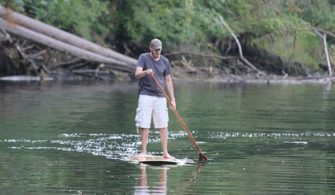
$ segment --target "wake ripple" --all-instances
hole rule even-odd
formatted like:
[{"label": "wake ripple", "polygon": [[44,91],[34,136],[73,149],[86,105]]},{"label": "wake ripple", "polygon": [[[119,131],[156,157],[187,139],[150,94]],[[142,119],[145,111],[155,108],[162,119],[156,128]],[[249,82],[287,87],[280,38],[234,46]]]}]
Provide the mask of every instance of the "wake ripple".
[{"label": "wake ripple", "polygon": [[[27,150],[52,150],[68,152],[75,152],[86,153],[97,156],[102,156],[109,159],[121,160],[139,153],[140,137],[138,134],[110,134],[88,133],[65,133],[59,135],[54,139],[46,140],[48,139],[40,139],[34,140],[22,138],[23,139],[4,139],[0,140],[0,143],[5,143],[10,149]],[[201,133],[201,137],[210,140],[233,139],[237,138],[244,139],[278,139],[284,143],[297,144],[308,144],[307,138],[331,138],[335,137],[335,132],[318,132],[314,131],[296,132],[241,132],[213,131],[209,131],[206,137]],[[184,131],[173,131],[169,133],[169,139],[172,140],[187,137]],[[156,143],[160,142],[159,133],[151,132],[149,143]],[[193,134],[197,138],[200,132],[194,131]],[[203,144],[207,143],[209,142],[203,142]],[[197,142],[201,144],[202,142]]]},{"label": "wake ripple", "polygon": [[[0,140],[0,142],[8,144],[10,149],[27,150],[54,150],[68,152],[78,152],[91,154],[97,156],[102,156],[108,159],[125,159],[126,157],[134,155],[139,153],[140,137],[138,134],[112,134],[82,133],[65,133],[59,135],[56,139],[46,140],[17,139],[6,139]],[[186,135],[182,132],[174,132],[169,134],[169,139],[172,140]],[[153,132],[150,138],[149,143],[156,143],[160,142],[159,135]]]},{"label": "wake ripple", "polygon": [[239,138],[273,138],[277,139],[286,138],[295,138],[316,137],[335,137],[335,132],[316,132],[312,131],[300,132],[230,132],[216,131],[214,132],[210,132],[208,138],[213,139],[218,139]]}]

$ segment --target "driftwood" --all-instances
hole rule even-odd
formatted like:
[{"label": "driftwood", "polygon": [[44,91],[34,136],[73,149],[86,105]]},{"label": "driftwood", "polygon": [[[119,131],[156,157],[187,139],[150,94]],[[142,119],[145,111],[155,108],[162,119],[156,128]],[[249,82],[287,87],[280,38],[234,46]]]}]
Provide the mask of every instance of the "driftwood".
[{"label": "driftwood", "polygon": [[259,74],[265,74],[265,73],[259,70],[250,62],[244,57],[241,45],[239,41],[239,40],[235,34],[231,29],[229,26],[222,17],[221,15],[218,20],[216,21],[220,24],[224,25],[228,30],[233,37],[237,44],[239,52],[239,56],[243,62],[253,70],[257,72]]}]

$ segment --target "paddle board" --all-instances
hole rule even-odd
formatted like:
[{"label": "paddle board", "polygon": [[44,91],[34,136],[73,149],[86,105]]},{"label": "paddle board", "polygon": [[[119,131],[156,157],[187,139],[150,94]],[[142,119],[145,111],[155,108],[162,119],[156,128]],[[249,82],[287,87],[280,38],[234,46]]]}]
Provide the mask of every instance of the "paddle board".
[{"label": "paddle board", "polygon": [[164,158],[162,157],[164,156],[151,155],[147,155],[145,156],[133,156],[129,158],[129,160],[135,163],[139,163],[151,165],[157,166],[164,165],[175,165],[177,164],[177,160],[176,159]]}]

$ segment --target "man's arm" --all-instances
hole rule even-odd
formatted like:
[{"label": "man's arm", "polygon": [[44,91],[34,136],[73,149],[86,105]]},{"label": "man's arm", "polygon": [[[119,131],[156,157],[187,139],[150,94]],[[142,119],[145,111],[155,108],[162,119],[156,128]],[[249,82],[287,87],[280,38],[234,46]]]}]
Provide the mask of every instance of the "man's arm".
[{"label": "man's arm", "polygon": [[170,74],[166,76],[165,75],[165,80],[167,88],[167,90],[169,94],[171,100],[171,104],[170,107],[172,110],[176,110],[176,103],[174,94],[174,90],[172,80],[172,78]]},{"label": "man's arm", "polygon": [[139,79],[147,75],[148,75],[152,74],[153,70],[151,69],[143,70],[143,68],[141,67],[136,67],[135,73],[135,77],[138,79]]}]

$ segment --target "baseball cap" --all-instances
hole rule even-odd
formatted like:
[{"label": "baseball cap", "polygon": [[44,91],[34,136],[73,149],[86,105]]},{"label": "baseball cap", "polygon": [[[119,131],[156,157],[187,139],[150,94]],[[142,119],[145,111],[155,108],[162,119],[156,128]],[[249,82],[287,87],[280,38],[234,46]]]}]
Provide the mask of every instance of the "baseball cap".
[{"label": "baseball cap", "polygon": [[150,48],[154,49],[155,50],[159,49],[162,50],[162,42],[158,39],[154,38],[156,39],[152,39],[150,43]]}]

